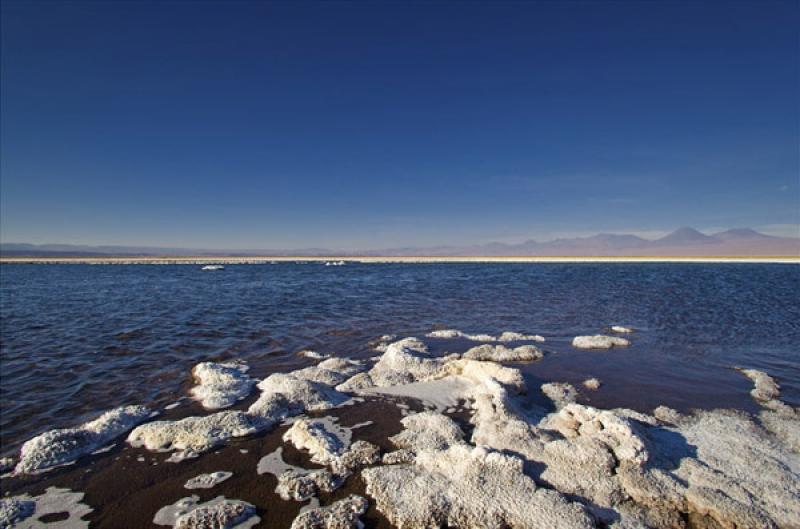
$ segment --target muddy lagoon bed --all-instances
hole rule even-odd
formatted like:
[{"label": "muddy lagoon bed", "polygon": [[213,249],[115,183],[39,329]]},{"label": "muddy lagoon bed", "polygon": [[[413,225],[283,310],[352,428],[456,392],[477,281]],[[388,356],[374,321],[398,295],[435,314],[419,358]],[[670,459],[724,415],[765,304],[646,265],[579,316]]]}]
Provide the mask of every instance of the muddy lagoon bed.
[{"label": "muddy lagoon bed", "polygon": [[[308,367],[255,379],[243,361],[203,362],[192,370],[193,387],[176,403],[158,410],[137,404],[113,409],[85,423],[41,434],[24,443],[15,457],[3,459],[0,527],[328,528],[386,527],[535,528],[800,528],[800,415],[797,408],[782,401],[779,383],[763,371],[741,368],[738,375],[751,382],[755,413],[731,409],[682,411],[659,405],[649,413],[622,408],[604,409],[585,404],[604,382],[593,377],[578,385],[555,380],[533,386],[519,368],[549,356],[547,337],[510,331],[497,335],[465,333],[455,329],[438,329],[419,337],[382,336],[373,341],[374,358],[356,360],[309,351],[300,353]],[[636,341],[636,330],[618,326],[596,335],[575,337],[571,345],[602,355]]]}]

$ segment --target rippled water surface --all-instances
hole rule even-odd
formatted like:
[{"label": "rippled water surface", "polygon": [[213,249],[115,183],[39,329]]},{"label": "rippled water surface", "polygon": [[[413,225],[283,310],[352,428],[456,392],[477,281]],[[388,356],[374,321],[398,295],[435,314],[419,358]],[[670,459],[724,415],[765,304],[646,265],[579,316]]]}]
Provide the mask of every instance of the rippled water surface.
[{"label": "rippled water surface", "polygon": [[[353,264],[337,267],[308,264],[281,263],[276,265],[228,265],[224,271],[209,272],[192,265],[0,265],[0,439],[4,455],[44,429],[74,425],[120,404],[164,405],[186,394],[192,366],[200,361],[239,358],[248,360],[256,377],[309,364],[295,353],[306,348],[354,357],[375,356],[369,342],[384,334],[421,337],[435,327],[450,327],[472,332],[497,333],[508,330],[542,334],[545,338],[546,359],[523,367],[530,382],[560,380],[577,383],[592,375],[604,381],[600,390],[582,398],[592,404],[649,410],[661,403],[680,408],[734,407],[752,410],[749,381],[730,368],[740,366],[763,368],[779,380],[785,401],[800,406],[800,266],[783,264],[627,264],[619,263],[539,264]],[[568,344],[574,335],[604,332],[613,323],[637,328],[629,348],[599,352],[575,350]],[[428,340],[436,352],[462,352],[474,342]]]}]

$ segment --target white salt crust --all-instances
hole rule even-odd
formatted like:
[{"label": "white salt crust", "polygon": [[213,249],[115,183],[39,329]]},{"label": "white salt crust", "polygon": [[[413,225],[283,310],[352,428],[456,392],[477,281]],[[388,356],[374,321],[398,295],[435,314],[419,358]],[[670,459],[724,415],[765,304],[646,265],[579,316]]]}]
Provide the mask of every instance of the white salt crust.
[{"label": "white salt crust", "polygon": [[247,397],[256,381],[246,375],[249,368],[246,364],[239,362],[216,363],[204,362],[195,366],[191,372],[198,385],[192,388],[190,392],[194,398],[200,402],[205,409],[214,410],[226,408]]},{"label": "white salt crust", "polygon": [[599,379],[592,377],[594,378],[590,378],[583,381],[582,384],[585,388],[592,390],[597,390],[601,386],[601,382]]},{"label": "white salt crust", "polygon": [[461,338],[474,341],[491,342],[529,341],[544,342],[546,339],[539,335],[527,335],[515,332],[506,331],[498,336],[483,334],[468,334],[456,329],[446,329],[433,331],[427,334],[426,337],[433,338],[441,338],[448,339]]},{"label": "white salt crust", "polygon": [[366,368],[360,363],[340,358],[330,358],[316,365],[289,373],[277,373],[269,376],[258,384],[262,396],[246,411],[224,411],[201,417],[190,417],[176,421],[157,421],[145,424],[133,430],[128,437],[128,442],[133,446],[161,452],[176,451],[167,461],[177,462],[190,458],[226,442],[232,438],[244,436],[269,429],[287,417],[297,415],[307,410],[320,410],[329,409],[348,401],[348,396],[335,390],[332,386],[340,383]]},{"label": "white salt crust", "polygon": [[199,503],[199,496],[191,496],[179,500],[173,504],[161,508],[154,517],[153,523],[157,525],[171,526],[175,529],[250,529],[260,522],[260,518],[256,514],[255,506],[239,500],[228,500],[223,496],[219,496],[207,502]]},{"label": "white salt crust", "polygon": [[579,336],[574,338],[572,342],[572,347],[583,349],[608,349],[614,347],[622,347],[627,346],[631,343],[627,339],[616,337],[601,335],[595,335],[591,336]]},{"label": "white salt crust", "polygon": [[332,355],[327,354],[323,354],[312,350],[304,350],[297,353],[300,356],[312,359],[319,360],[323,360],[328,358]]},{"label": "white salt crust", "polygon": [[317,507],[305,510],[298,515],[291,525],[291,529],[362,529],[363,525],[360,520],[360,516],[366,512],[368,505],[367,499],[357,495],[351,495],[326,507]]},{"label": "white salt crust", "polygon": [[627,327],[623,326],[615,325],[610,327],[613,332],[620,333],[630,333],[634,332],[632,328]]},{"label": "white salt crust", "polygon": [[541,349],[532,345],[523,345],[512,349],[502,345],[496,345],[484,344],[470,349],[463,354],[461,358],[476,360],[499,362],[527,362],[541,359],[544,355]]},{"label": "white salt crust", "polygon": [[127,406],[111,410],[80,426],[73,428],[50,430],[27,441],[21,448],[18,462],[14,472],[18,474],[34,474],[72,463],[82,456],[87,455],[102,447],[137,424],[151,416],[150,410],[143,406]]},{"label": "white salt crust", "polygon": [[205,489],[212,488],[233,476],[233,472],[223,471],[217,471],[217,472],[201,474],[189,480],[184,484],[184,488],[189,489]]},{"label": "white salt crust", "polygon": [[[84,529],[89,527],[89,522],[81,519],[94,509],[82,503],[83,492],[73,492],[68,489],[50,487],[41,495],[32,497],[28,495],[0,499],[0,529],[14,528],[19,529]],[[39,520],[42,516],[58,513],[68,513],[67,519],[45,523]]]},{"label": "white salt crust", "polygon": [[[428,412],[404,418],[405,431],[391,439],[400,449],[383,456],[384,466],[367,468],[361,473],[379,510],[395,525],[409,529],[445,525],[463,527],[594,527],[595,520],[610,527],[648,527],[656,529],[683,527],[687,517],[703,527],[797,527],[800,519],[800,464],[795,439],[798,425],[797,410],[779,401],[770,381],[752,372],[764,410],[759,422],[743,413],[721,410],[696,412],[688,416],[662,407],[652,416],[631,410],[601,410],[572,402],[575,389],[563,384],[550,384],[542,389],[558,404],[556,412],[525,411],[517,394],[526,391],[518,370],[477,361],[449,360],[431,370],[433,374],[414,384],[443,382],[453,377],[462,377],[454,388],[472,403],[474,429],[469,443],[462,441],[447,418]],[[537,487],[523,470],[529,466],[547,488]],[[481,365],[501,368],[502,381]],[[403,394],[401,388],[382,388],[388,392]],[[471,388],[465,385],[464,373],[470,374]]]}]

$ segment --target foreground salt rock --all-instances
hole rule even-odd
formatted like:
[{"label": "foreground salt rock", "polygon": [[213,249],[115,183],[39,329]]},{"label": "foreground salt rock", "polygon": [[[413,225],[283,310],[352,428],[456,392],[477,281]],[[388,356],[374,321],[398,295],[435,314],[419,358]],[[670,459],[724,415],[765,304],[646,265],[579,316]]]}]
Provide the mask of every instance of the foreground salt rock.
[{"label": "foreground salt rock", "polygon": [[293,423],[292,427],[284,434],[283,440],[292,443],[298,450],[307,450],[311,455],[311,462],[326,465],[332,462],[342,454],[346,448],[344,442],[334,434],[326,429],[322,423],[305,419],[299,419]]},{"label": "foreground salt rock", "polygon": [[470,349],[463,354],[462,358],[475,360],[499,362],[527,362],[541,359],[544,355],[543,351],[537,347],[532,345],[524,345],[511,349],[503,345],[495,345],[485,344]]},{"label": "foreground salt rock", "polygon": [[583,349],[608,349],[614,347],[622,347],[627,346],[631,343],[627,339],[603,335],[594,335],[592,336],[578,336],[573,339],[572,344],[573,347]]},{"label": "foreground salt rock", "polygon": [[262,395],[245,411],[222,411],[207,416],[186,418],[176,421],[156,421],[139,426],[130,433],[127,440],[132,446],[160,452],[177,451],[168,461],[177,462],[194,457],[233,438],[245,436],[268,430],[283,419],[300,414],[307,410],[323,410],[333,408],[348,400],[348,396],[335,390],[332,386],[346,380],[365,368],[361,363],[341,358],[331,358],[316,365],[289,373],[275,373],[258,383]]},{"label": "foreground salt rock", "polygon": [[229,407],[248,396],[255,382],[246,374],[250,367],[240,362],[215,363],[211,362],[204,362],[195,366],[192,371],[193,377],[198,384],[190,390],[193,397],[200,402],[205,409],[216,410]]},{"label": "foreground salt rock", "polygon": [[248,529],[259,523],[260,519],[256,514],[256,510],[254,506],[246,502],[226,499],[223,495],[204,503],[199,503],[199,496],[192,496],[178,500],[175,504],[164,507],[157,512],[153,520],[153,524],[170,526],[176,529]]},{"label": "foreground salt rock", "polygon": [[763,425],[771,432],[792,448],[796,453],[800,453],[800,410],[792,407],[779,400],[780,394],[780,387],[775,380],[766,373],[762,371],[750,369],[739,369],[742,373],[753,381],[754,385],[751,395],[764,409],[759,416]]},{"label": "foreground salt rock", "polygon": [[[63,488],[49,487],[43,494],[33,497],[26,495],[0,499],[0,529],[37,529],[50,526],[54,529],[81,529],[89,527],[89,522],[81,519],[92,511],[92,508],[82,503],[84,494],[80,492],[74,492]],[[67,517],[56,522],[47,523],[40,520],[44,516],[57,514],[62,515],[67,513]]]},{"label": "foreground salt rock", "polygon": [[28,474],[44,472],[53,468],[69,464],[83,456],[88,455],[127,431],[150,416],[150,410],[143,406],[127,406],[114,409],[103,414],[95,419],[75,428],[50,430],[31,439],[22,446],[15,470],[15,474]]},{"label": "foreground salt rock", "polygon": [[366,512],[369,502],[361,496],[351,495],[346,498],[338,501],[327,507],[318,507],[307,510],[299,514],[292,523],[291,529],[362,529],[363,525],[360,520],[360,516]]},{"label": "foreground salt rock", "polygon": [[576,401],[577,397],[577,390],[570,383],[563,383],[556,382],[544,384],[541,387],[542,392],[551,400],[557,409],[560,409],[567,405]]},{"label": "foreground salt rock", "polygon": [[189,489],[203,489],[212,488],[233,476],[233,472],[221,471],[217,472],[202,474],[190,479],[184,484],[184,488]]},{"label": "foreground salt rock", "polygon": [[406,528],[425,528],[442,526],[472,528],[593,528],[592,519],[581,505],[568,501],[558,493],[540,488],[523,471],[523,461],[518,457],[507,455],[481,447],[472,447],[461,440],[463,433],[454,433],[455,424],[443,415],[437,418],[429,411],[425,416],[414,419],[408,417],[405,425],[419,433],[429,425],[436,431],[431,435],[436,441],[429,447],[412,434],[396,436],[395,440],[407,451],[409,446],[416,452],[407,462],[369,468],[362,471],[368,494],[376,499],[378,509],[396,526]]}]

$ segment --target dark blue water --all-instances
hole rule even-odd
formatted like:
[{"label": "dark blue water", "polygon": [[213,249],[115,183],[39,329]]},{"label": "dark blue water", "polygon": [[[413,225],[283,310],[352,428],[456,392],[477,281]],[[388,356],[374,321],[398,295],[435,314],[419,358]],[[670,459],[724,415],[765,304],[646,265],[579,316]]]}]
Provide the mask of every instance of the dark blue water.
[{"label": "dark blue water", "polygon": [[[294,353],[305,348],[355,357],[374,356],[368,342],[385,333],[421,336],[438,325],[474,332],[498,333],[507,330],[543,334],[547,339],[545,360],[523,367],[531,382],[557,380],[576,382],[595,375],[605,383],[599,391],[585,394],[583,400],[600,406],[627,406],[647,411],[662,403],[682,409],[722,407],[756,409],[748,394],[750,382],[731,368],[738,365],[763,369],[779,379],[786,402],[800,403],[800,266],[781,264],[351,264],[341,267],[285,263],[274,265],[230,265],[222,272],[207,272],[194,265],[0,265],[0,438],[3,454],[15,450],[26,438],[46,429],[73,425],[115,405],[140,403],[161,406],[185,394],[193,365],[201,361],[234,358],[248,359],[256,376],[308,364]],[[612,323],[636,327],[632,347],[602,352],[573,350],[568,343],[576,334],[599,333]],[[463,350],[475,343],[439,342],[437,349]]]}]

